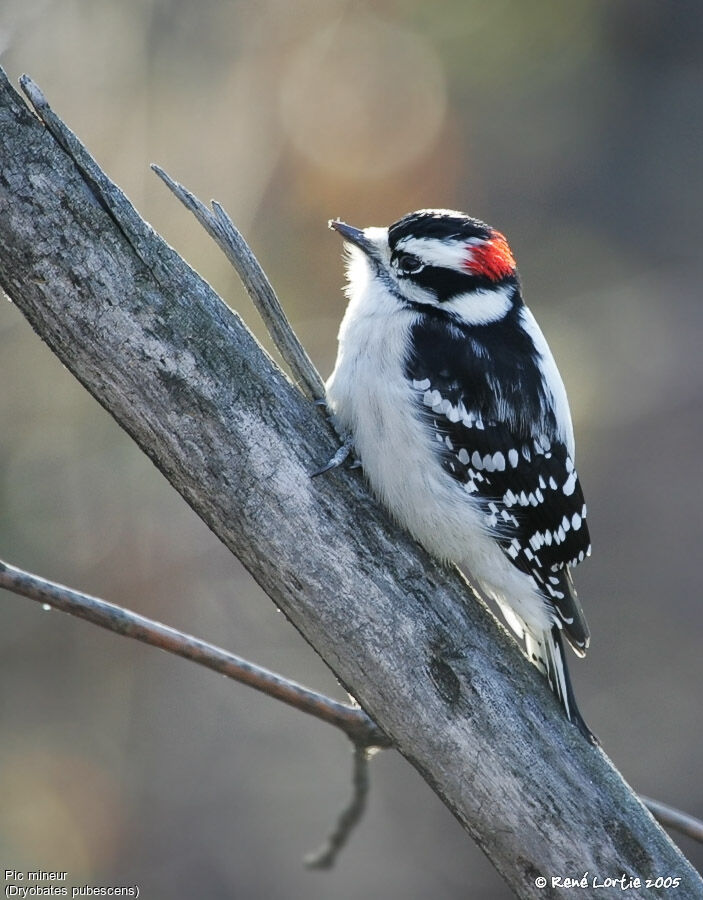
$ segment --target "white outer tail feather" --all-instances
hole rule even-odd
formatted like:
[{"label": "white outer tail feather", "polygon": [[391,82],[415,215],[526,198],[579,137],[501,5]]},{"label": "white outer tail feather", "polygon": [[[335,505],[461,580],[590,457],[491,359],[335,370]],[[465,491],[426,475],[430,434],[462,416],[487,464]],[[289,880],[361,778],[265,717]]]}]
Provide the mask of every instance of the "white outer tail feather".
[{"label": "white outer tail feather", "polygon": [[555,624],[551,629],[536,633],[525,628],[525,645],[530,660],[546,677],[551,689],[560,702],[568,718],[592,744],[598,745],[598,740],[584,720],[576,704],[564,654],[564,648],[560,628]]},{"label": "white outer tail feather", "polygon": [[528,657],[540,670],[547,679],[551,689],[564,708],[568,719],[574,722],[570,701],[570,691],[566,666],[563,656],[563,647],[560,640],[556,642],[550,630],[534,634],[525,628],[525,644]]}]

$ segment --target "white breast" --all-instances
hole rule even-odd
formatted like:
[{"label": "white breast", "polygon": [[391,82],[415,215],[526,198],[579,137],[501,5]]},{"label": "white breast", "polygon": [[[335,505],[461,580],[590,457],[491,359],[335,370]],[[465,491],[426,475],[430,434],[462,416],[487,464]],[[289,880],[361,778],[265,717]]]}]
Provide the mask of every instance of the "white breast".
[{"label": "white breast", "polygon": [[485,513],[465,489],[443,470],[433,444],[432,432],[421,422],[416,391],[404,373],[410,330],[420,314],[401,305],[379,281],[367,277],[360,286],[358,279],[339,333],[339,350],[335,368],[327,383],[328,403],[340,431],[350,435],[372,490],[390,512],[432,555],[465,568],[499,602],[508,602],[524,621],[542,626],[545,617],[544,602],[527,577],[509,562],[485,526]]}]

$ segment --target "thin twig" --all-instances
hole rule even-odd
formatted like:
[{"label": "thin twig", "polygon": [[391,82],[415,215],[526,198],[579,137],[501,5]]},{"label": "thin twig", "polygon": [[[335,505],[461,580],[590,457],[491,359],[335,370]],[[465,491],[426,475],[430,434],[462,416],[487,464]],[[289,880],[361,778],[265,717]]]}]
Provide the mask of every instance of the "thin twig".
[{"label": "thin twig", "polygon": [[265,324],[281,355],[290,368],[293,377],[310,399],[317,400],[325,397],[324,385],[317,370],[291,327],[280,303],[266,275],[246,242],[228,215],[217,201],[212,201],[213,213],[186,188],[174,180],[156,164],[152,164],[152,169],[191,212],[223,251],[234,267]]},{"label": "thin twig", "polygon": [[[362,709],[340,702],[307,688],[204,641],[97,598],[49,581],[0,561],[0,587],[75,616],[126,637],[134,639],[190,660],[242,683],[341,729],[351,740],[357,751],[370,748],[386,748],[392,746],[391,742]],[[308,857],[306,863],[309,867],[322,868],[331,865],[363,811],[368,775],[363,773],[360,753],[355,751],[354,797],[341,815],[336,828],[325,846]],[[662,825],[703,843],[703,821],[651,798],[640,796],[641,801]],[[325,854],[331,854],[329,863],[324,862]]]},{"label": "thin twig", "polygon": [[365,746],[389,747],[390,740],[360,708],[339,702],[266,670],[211,644],[107,602],[46,580],[0,561],[0,587],[86,620],[106,629],[188,659],[240,682],[339,728],[355,743]]},{"label": "thin twig", "polygon": [[333,866],[341,849],[345,846],[352,832],[364,813],[369,789],[369,763],[370,753],[368,748],[355,743],[354,750],[353,777],[352,782],[353,789],[352,798],[340,814],[334,829],[325,842],[319,849],[309,854],[305,859],[305,864],[308,868],[321,869],[327,869]]},{"label": "thin twig", "polygon": [[703,821],[675,808],[640,794],[640,800],[662,825],[686,835],[699,843],[703,843]]}]

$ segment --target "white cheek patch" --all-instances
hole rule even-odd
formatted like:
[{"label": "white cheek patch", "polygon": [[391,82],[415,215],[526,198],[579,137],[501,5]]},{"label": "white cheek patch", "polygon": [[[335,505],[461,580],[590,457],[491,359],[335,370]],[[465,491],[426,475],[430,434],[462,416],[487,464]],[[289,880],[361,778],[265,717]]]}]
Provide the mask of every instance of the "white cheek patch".
[{"label": "white cheek patch", "polygon": [[483,325],[498,321],[509,312],[513,305],[514,286],[508,286],[490,289],[479,289],[456,296],[451,299],[440,304],[443,310],[451,311],[467,325]]}]

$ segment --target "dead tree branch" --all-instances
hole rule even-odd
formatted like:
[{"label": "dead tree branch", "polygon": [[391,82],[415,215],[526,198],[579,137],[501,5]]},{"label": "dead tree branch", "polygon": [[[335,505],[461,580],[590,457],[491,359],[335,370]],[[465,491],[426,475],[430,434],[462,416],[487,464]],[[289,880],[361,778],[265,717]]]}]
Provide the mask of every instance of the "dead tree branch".
[{"label": "dead tree branch", "polygon": [[[602,752],[591,746],[565,720],[538,673],[517,652],[513,642],[480,604],[470,599],[459,574],[440,568],[385,516],[353,472],[310,481],[308,474],[336,451],[335,436],[318,411],[270,361],[238,318],[140,217],[38,95],[32,94],[41,121],[31,114],[3,75],[0,82],[0,284],[51,349],[133,438],[219,538],[235,553],[371,716],[440,795],[520,897],[550,896],[536,880],[585,871],[611,876],[625,871],[644,880],[668,874],[682,878],[678,898],[700,897],[703,882],[634,795]],[[651,889],[631,889],[630,897],[652,897]]]},{"label": "dead tree branch", "polygon": [[294,332],[268,279],[248,245],[225,211],[217,201],[212,201],[213,211],[208,210],[190,191],[175,181],[160,167],[153,164],[152,169],[191,212],[223,251],[237,272],[281,355],[289,367],[295,381],[312,400],[322,400],[325,395],[325,388],[320,376]]},{"label": "dead tree branch", "polygon": [[337,825],[324,844],[317,850],[308,855],[305,861],[308,868],[322,869],[331,868],[349,836],[362,817],[365,810],[367,797],[369,789],[369,748],[355,743],[354,747],[353,786],[352,798],[339,817]]},{"label": "dead tree branch", "polygon": [[360,708],[340,702],[305,687],[209,643],[101,599],[41,578],[0,560],[0,587],[85,620],[105,629],[182,657],[226,676],[338,728],[356,745],[366,748],[390,746],[390,741]]},{"label": "dead tree branch", "polygon": [[339,815],[333,830],[322,847],[305,858],[307,867],[320,869],[332,867],[363,815],[368,792],[370,751],[391,746],[391,742],[360,707],[340,702],[296,683],[209,643],[105,601],[44,579],[0,561],[0,587],[81,619],[125,637],[131,638],[199,664],[293,707],[341,730],[351,741],[353,749],[352,797]]}]

